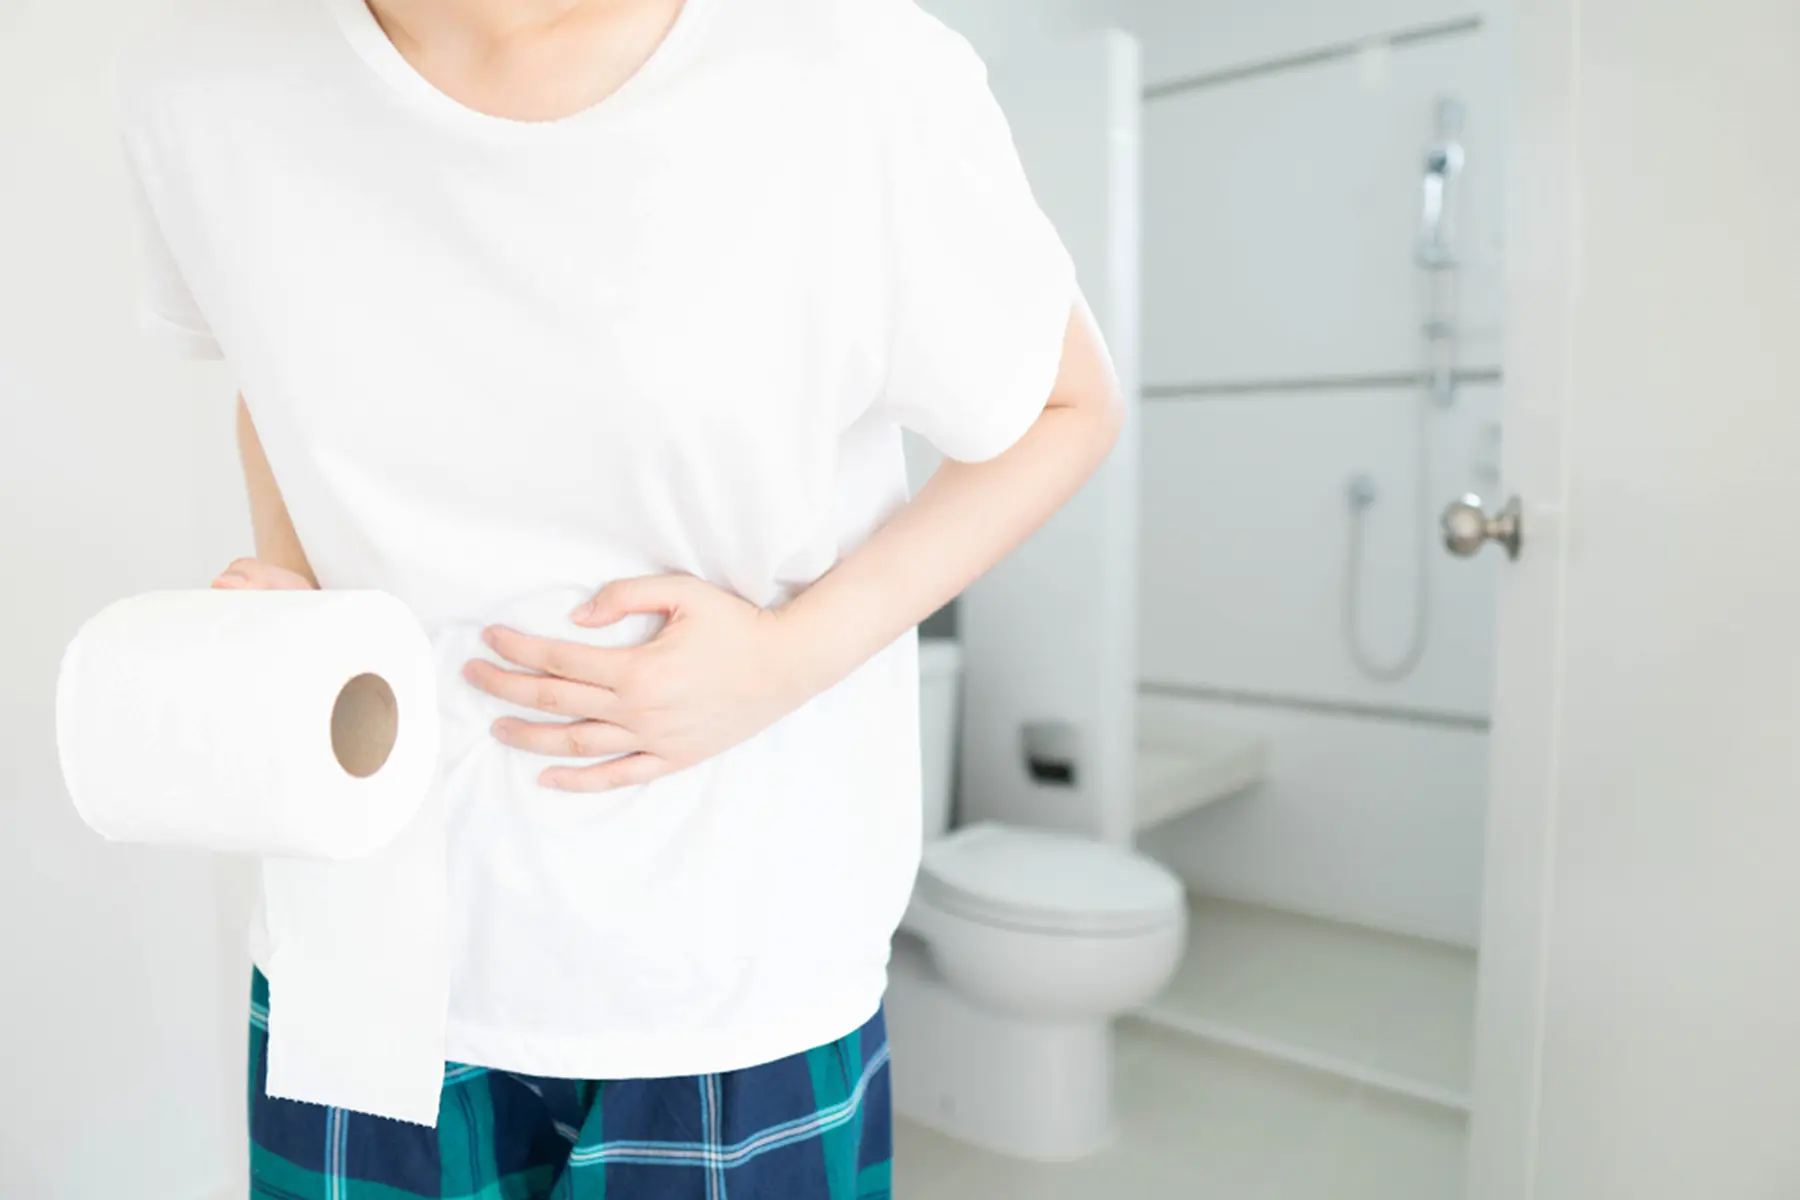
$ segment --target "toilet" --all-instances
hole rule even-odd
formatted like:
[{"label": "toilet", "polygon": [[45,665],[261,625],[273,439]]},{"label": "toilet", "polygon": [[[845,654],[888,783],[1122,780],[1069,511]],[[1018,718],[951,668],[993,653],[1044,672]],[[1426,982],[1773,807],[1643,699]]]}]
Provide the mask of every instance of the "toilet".
[{"label": "toilet", "polygon": [[902,1115],[962,1140],[1011,1156],[1043,1160],[1081,1157],[1111,1140],[1112,1020],[1151,998],[1169,982],[1184,948],[1186,911],[1182,885],[1167,869],[1143,856],[1076,835],[983,822],[949,831],[961,660],[956,642],[922,638],[920,647],[926,845],[921,870],[893,949],[887,1005],[895,1107]]}]

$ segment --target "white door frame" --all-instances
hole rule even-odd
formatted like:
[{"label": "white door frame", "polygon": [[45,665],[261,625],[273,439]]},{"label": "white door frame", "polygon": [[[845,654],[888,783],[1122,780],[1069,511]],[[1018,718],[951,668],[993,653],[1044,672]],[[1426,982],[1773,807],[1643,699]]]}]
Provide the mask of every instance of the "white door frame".
[{"label": "white door frame", "polygon": [[1525,499],[1525,553],[1499,573],[1494,694],[1496,698],[1490,752],[1468,1200],[1525,1200],[1533,1190],[1560,723],[1566,485],[1563,471],[1564,429],[1570,402],[1577,234],[1574,11],[1582,0],[1519,0],[1498,31],[1510,36],[1505,389],[1502,419],[1506,437],[1505,488]]},{"label": "white door frame", "polygon": [[1525,501],[1524,556],[1501,573],[1469,1194],[1472,1200],[1787,1200],[1800,1195],[1800,620],[1800,547],[1789,515],[1800,510],[1800,227],[1800,159],[1791,150],[1800,97],[1800,7],[1791,0],[1518,0],[1511,14],[1506,423],[1508,488]]}]

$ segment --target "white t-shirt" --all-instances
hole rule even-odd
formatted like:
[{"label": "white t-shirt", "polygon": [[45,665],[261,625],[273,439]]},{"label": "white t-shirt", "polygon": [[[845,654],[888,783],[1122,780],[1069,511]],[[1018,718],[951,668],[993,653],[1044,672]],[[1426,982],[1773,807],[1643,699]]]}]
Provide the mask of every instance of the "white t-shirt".
[{"label": "white t-shirt", "polygon": [[911,892],[921,848],[916,643],[911,633],[767,731],[709,761],[646,785],[590,796],[542,789],[534,779],[552,760],[505,748],[487,730],[505,707],[460,677],[486,623],[599,644],[643,641],[650,624],[580,631],[566,614],[610,579],[686,571],[765,606],[790,598],[857,546],[908,499],[899,428],[913,427],[951,457],[977,461],[1004,451],[1032,424],[1052,390],[1076,286],[1071,260],[1033,198],[981,64],[967,44],[907,0],[690,0],[660,50],[619,93],[569,119],[527,124],[479,114],[438,91],[405,62],[360,0],[233,0],[143,39],[120,70],[121,125],[150,233],[147,323],[185,353],[224,356],[235,372],[304,548],[324,588],[382,588],[410,604],[439,648],[451,878],[450,1058],[541,1075],[606,1078],[727,1071],[839,1038],[873,1015],[883,993],[888,946]]}]

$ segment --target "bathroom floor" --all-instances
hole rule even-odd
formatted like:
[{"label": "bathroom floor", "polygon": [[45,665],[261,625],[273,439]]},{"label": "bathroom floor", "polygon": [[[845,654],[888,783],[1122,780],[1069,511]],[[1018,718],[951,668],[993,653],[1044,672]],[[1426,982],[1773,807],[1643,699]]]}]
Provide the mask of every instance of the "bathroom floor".
[{"label": "bathroom floor", "polygon": [[1470,950],[1228,901],[1196,897],[1190,903],[1189,946],[1175,980],[1141,1012],[1148,1021],[1467,1111],[1474,1032],[1476,955]]},{"label": "bathroom floor", "polygon": [[1275,1200],[1454,1200],[1462,1194],[1465,1120],[1457,1114],[1352,1082],[1131,1020],[1120,1023],[1117,1068],[1118,1141],[1095,1156],[1070,1164],[1024,1163],[993,1155],[906,1121],[897,1126],[895,1200]]},{"label": "bathroom floor", "polygon": [[1118,1141],[1098,1156],[1065,1165],[1025,1164],[984,1152],[916,1125],[901,1123],[896,1154],[896,1200],[1394,1200],[1455,1200],[1462,1195],[1476,960],[1470,951],[1227,901],[1195,897],[1190,910],[1189,950],[1175,979],[1161,997],[1119,1025],[1117,1067]]}]

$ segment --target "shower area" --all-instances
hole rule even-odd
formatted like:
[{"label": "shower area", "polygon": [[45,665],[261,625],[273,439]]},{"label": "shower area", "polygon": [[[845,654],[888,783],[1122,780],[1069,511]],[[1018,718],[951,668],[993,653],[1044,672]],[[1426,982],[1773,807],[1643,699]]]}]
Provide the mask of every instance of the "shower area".
[{"label": "shower area", "polygon": [[[1136,470],[1136,758],[1125,829],[1093,828],[1171,866],[1192,893],[1191,944],[1176,982],[1133,1019],[1159,1036],[1247,1053],[1418,1107],[1459,1130],[1469,1107],[1498,551],[1462,556],[1445,545],[1445,523],[1490,512],[1499,487],[1506,9],[1454,0],[1266,0],[937,0],[931,5],[985,54],[1040,194],[1067,231],[1085,227],[1069,150],[1093,122],[1051,48],[1111,28],[1128,33],[1138,136],[1138,354],[1128,357],[1139,398]],[[1014,580],[984,585],[983,612],[1041,612],[1062,552],[1107,573],[1124,563],[1081,539],[1104,522],[1083,514],[1038,540],[1039,567],[1007,567]],[[986,621],[990,676],[1031,676],[1021,663],[1044,651],[1025,621]],[[1002,723],[965,732],[965,756],[992,741],[1005,762],[962,775],[965,786],[1003,787],[1013,764]],[[1019,782],[1021,817],[1058,823],[1042,796]],[[955,613],[924,631],[952,634]]]},{"label": "shower area", "polygon": [[1145,66],[1140,716],[1142,729],[1193,727],[1257,754],[1260,778],[1141,830],[1138,846],[1175,868],[1193,892],[1192,944],[1177,982],[1140,1016],[1160,1027],[1342,1078],[1458,1117],[1468,1112],[1497,554],[1461,559],[1445,549],[1446,504],[1476,505],[1498,488],[1503,114],[1501,40],[1495,13],[1362,3],[1318,14],[1168,3],[1134,6]]},{"label": "shower area", "polygon": [[959,638],[967,655],[959,789],[1010,819],[1129,845],[1173,870],[1189,893],[1188,945],[1169,987],[1115,1024],[1115,1145],[1067,1165],[1003,1162],[902,1124],[897,1168],[917,1197],[1254,1194],[1284,1200],[1452,1200],[1462,1194],[1472,1087],[1496,592],[1506,541],[1500,487],[1507,9],[1477,0],[926,0],[984,54],[1035,188],[1071,245],[1119,360],[1136,421],[1105,472],[1050,524],[922,632]]}]

